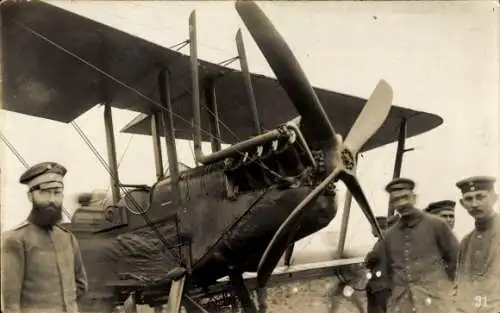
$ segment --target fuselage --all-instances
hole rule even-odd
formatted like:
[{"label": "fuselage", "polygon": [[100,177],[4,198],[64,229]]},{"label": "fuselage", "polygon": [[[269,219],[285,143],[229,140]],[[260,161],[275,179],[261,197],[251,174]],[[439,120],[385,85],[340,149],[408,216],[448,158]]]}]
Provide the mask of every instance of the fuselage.
[{"label": "fuselage", "polygon": [[[312,189],[308,184],[286,185],[270,185],[263,188],[238,192],[237,184],[231,183],[223,169],[200,167],[183,172],[180,182],[175,184],[167,178],[156,183],[151,189],[134,192],[104,213],[109,230],[94,235],[88,231],[79,231],[73,226],[81,247],[90,282],[90,295],[93,299],[116,297],[113,287],[123,282],[135,281],[145,285],[156,285],[167,279],[170,271],[181,263],[191,268],[190,285],[207,286],[227,275],[230,267],[249,272],[255,271],[261,256],[271,238],[284,220]],[[336,210],[328,206],[328,199],[320,196],[311,206],[293,240],[298,240],[323,228],[334,218]],[[167,294],[162,290],[161,295]]]}]

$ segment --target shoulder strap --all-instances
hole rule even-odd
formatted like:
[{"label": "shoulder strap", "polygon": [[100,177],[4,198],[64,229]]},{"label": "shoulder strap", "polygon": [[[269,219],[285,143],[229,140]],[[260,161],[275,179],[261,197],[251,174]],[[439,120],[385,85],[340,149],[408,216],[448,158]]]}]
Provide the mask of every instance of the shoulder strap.
[{"label": "shoulder strap", "polygon": [[58,225],[54,225],[65,232],[70,233],[71,233],[71,231],[59,224],[56,224]]},{"label": "shoulder strap", "polygon": [[29,225],[30,223],[30,222],[26,220],[24,221],[13,228],[13,230],[18,230],[23,228]]}]

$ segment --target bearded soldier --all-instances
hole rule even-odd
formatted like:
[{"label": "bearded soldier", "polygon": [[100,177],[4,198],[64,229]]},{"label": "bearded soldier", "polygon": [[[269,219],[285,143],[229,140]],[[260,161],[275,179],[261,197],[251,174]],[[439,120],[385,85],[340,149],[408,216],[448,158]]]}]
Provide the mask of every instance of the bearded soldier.
[{"label": "bearded soldier", "polygon": [[72,313],[78,312],[77,301],[87,290],[87,278],[78,244],[72,233],[58,225],[62,218],[63,188],[63,178],[67,171],[62,165],[52,162],[44,162],[29,168],[20,178],[20,182],[29,186],[28,197],[32,205],[31,213],[25,222],[4,234],[3,239],[3,254],[4,262],[2,270],[3,308],[3,313],[59,313],[63,312]]},{"label": "bearded soldier", "polygon": [[461,240],[460,247],[459,262],[457,272],[456,301],[460,312],[499,313],[500,307],[500,218],[493,208],[498,196],[494,190],[495,178],[482,176],[464,179],[456,183],[462,194],[460,203],[475,220],[475,228]]},{"label": "bearded soldier", "polygon": [[400,215],[400,219],[387,231],[385,241],[385,248],[388,260],[388,268],[392,284],[392,290],[388,305],[388,312],[415,313],[448,313],[453,311],[452,306],[453,302],[450,298],[456,267],[458,248],[458,242],[447,224],[441,219],[423,212],[415,207],[416,197],[414,190],[415,184],[411,179],[400,178],[394,180],[387,185],[385,190],[389,193],[391,203]]},{"label": "bearded soldier", "polygon": [[424,211],[427,213],[435,215],[441,218],[447,222],[451,230],[454,228],[455,220],[455,208],[456,202],[451,200],[441,200],[443,201],[432,202],[428,206]]}]

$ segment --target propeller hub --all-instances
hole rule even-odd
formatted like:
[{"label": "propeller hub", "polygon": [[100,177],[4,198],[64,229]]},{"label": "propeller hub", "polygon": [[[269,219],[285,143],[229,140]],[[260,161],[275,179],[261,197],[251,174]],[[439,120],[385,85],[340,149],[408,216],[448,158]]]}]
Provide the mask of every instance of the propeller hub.
[{"label": "propeller hub", "polygon": [[345,169],[351,171],[354,169],[355,165],[355,158],[353,154],[349,149],[345,148],[340,152],[340,157],[343,165]]},{"label": "propeller hub", "polygon": [[330,182],[325,189],[325,195],[333,197],[334,196],[336,196],[337,191],[336,186],[334,182]]}]

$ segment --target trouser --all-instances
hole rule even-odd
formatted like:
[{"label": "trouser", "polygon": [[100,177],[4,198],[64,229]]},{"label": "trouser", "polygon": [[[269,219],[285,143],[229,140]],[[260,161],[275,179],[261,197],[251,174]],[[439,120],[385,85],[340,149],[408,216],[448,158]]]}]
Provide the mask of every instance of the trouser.
[{"label": "trouser", "polygon": [[377,291],[373,291],[367,290],[366,294],[367,296],[367,313],[385,313],[387,312],[387,308],[388,300],[390,296],[390,290],[386,289],[382,289],[384,290]]}]

